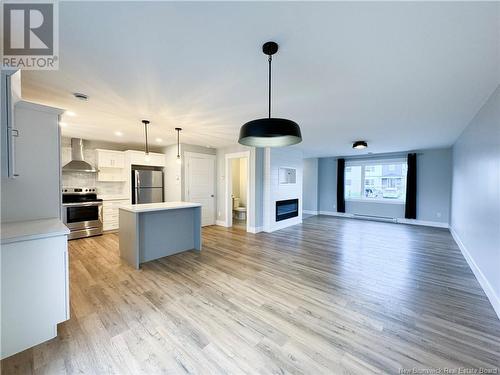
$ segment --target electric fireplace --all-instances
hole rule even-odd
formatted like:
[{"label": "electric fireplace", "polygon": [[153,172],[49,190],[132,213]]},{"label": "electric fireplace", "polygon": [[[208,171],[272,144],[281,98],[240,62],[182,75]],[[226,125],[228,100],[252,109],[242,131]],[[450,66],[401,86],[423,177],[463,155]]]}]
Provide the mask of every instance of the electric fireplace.
[{"label": "electric fireplace", "polygon": [[286,200],[276,201],[276,221],[279,221],[287,219],[298,216],[299,204],[299,199],[290,199]]}]

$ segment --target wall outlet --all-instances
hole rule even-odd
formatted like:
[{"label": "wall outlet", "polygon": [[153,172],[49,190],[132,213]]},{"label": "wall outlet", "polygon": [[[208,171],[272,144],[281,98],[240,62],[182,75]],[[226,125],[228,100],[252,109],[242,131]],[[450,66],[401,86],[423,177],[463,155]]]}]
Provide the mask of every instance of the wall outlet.
[{"label": "wall outlet", "polygon": [[336,204],[333,204],[333,209],[336,209]]},{"label": "wall outlet", "polygon": [[218,212],[218,217],[222,216],[221,215],[221,212],[219,210]]},{"label": "wall outlet", "polygon": [[441,212],[437,212],[436,214],[437,218],[441,218],[442,215]]}]

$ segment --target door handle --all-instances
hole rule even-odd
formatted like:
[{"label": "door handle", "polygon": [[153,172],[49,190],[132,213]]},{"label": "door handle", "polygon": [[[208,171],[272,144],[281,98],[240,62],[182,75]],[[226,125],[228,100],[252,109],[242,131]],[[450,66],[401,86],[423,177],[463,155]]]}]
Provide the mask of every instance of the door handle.
[{"label": "door handle", "polygon": [[214,194],[211,194],[211,197],[214,197]]}]

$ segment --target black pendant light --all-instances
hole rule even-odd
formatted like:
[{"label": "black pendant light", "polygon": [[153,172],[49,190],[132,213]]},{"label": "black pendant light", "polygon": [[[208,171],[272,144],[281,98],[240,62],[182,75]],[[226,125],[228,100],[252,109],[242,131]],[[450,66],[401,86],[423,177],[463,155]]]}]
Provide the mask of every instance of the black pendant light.
[{"label": "black pendant light", "polygon": [[362,140],[359,140],[354,142],[352,148],[357,149],[364,149],[368,147],[367,142]]},{"label": "black pendant light", "polygon": [[258,147],[277,147],[293,145],[301,142],[302,138],[300,128],[298,124],[291,120],[280,118],[271,118],[271,69],[272,57],[278,50],[278,44],[271,41],[265,43],[262,48],[264,54],[268,55],[269,69],[269,79],[268,118],[263,118],[250,121],[244,124],[241,128],[238,142],[244,145]]},{"label": "black pendant light", "polygon": [[149,120],[142,120],[143,125],[144,123],[145,133],[145,154],[148,155],[149,155],[148,135],[148,129],[147,127],[150,122]]}]

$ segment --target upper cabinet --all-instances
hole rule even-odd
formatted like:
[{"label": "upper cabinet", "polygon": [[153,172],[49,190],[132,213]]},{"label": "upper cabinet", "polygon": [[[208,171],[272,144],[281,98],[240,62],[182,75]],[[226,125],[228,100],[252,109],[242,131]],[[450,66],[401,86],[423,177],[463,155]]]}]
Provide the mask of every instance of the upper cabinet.
[{"label": "upper cabinet", "polygon": [[165,167],[165,155],[158,153],[150,153],[147,155],[142,151],[133,150],[119,151],[100,149],[96,149],[96,162],[98,171],[97,178],[98,181],[128,181],[132,164],[133,165],[139,165],[157,167]]},{"label": "upper cabinet", "polygon": [[98,171],[97,180],[100,181],[126,181],[125,174],[125,156],[124,152],[118,151],[98,149],[96,151],[96,159]]},{"label": "upper cabinet", "polygon": [[151,152],[147,155],[142,151],[129,150],[124,152],[128,155],[128,159],[131,165],[141,165],[159,167],[165,167],[165,155],[158,153],[153,153]]},{"label": "upper cabinet", "polygon": [[124,152],[118,151],[107,150],[97,149],[97,164],[98,168],[125,168],[125,157]]}]

